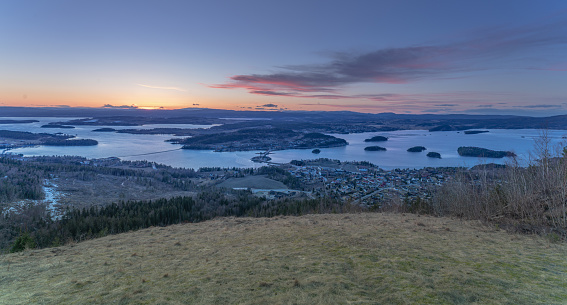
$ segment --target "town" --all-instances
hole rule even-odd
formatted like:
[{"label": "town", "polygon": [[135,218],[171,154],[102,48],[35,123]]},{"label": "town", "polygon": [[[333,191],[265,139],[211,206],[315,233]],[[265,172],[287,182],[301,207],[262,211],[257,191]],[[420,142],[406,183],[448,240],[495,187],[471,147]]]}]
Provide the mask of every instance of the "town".
[{"label": "town", "polygon": [[434,188],[451,179],[458,172],[465,168],[433,168],[411,169],[397,169],[386,171],[368,162],[341,162],[337,160],[317,159],[318,160],[299,161],[295,160],[284,166],[292,175],[300,180],[305,189],[310,189],[314,195],[336,198],[350,203],[368,207],[381,205],[395,200],[414,199],[418,198],[425,199],[430,198]]}]

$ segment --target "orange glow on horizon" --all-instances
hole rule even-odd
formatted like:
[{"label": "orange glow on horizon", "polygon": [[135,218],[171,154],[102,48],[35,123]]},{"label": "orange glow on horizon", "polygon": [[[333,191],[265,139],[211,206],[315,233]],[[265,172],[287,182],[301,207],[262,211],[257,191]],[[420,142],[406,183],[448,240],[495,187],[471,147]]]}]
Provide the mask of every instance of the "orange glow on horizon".
[{"label": "orange glow on horizon", "polygon": [[[316,101],[294,98],[280,97],[276,98],[243,94],[237,94],[225,92],[215,92],[214,96],[206,95],[210,92],[177,95],[161,94],[145,94],[138,92],[83,92],[71,91],[67,92],[43,90],[22,90],[18,92],[13,91],[0,93],[0,106],[23,107],[66,107],[89,108],[102,108],[106,105],[110,108],[134,108],[148,110],[171,110],[187,108],[199,108],[220,109],[242,111],[350,111],[370,113],[389,112],[412,113],[419,113],[415,107],[402,107],[390,104],[374,103],[355,105],[339,101],[332,102]],[[268,104],[278,107],[262,107]]]}]

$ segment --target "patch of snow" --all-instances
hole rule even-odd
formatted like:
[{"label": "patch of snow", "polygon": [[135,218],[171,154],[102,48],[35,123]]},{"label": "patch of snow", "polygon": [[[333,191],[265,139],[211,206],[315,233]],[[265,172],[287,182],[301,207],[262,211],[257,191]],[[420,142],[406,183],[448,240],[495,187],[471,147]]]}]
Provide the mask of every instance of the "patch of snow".
[{"label": "patch of snow", "polygon": [[63,194],[55,189],[58,187],[55,183],[53,183],[46,180],[43,188],[45,194],[45,198],[43,201],[46,205],[46,209],[51,212],[52,218],[54,220],[59,220],[62,216],[62,212],[55,205],[59,206],[58,200]]}]

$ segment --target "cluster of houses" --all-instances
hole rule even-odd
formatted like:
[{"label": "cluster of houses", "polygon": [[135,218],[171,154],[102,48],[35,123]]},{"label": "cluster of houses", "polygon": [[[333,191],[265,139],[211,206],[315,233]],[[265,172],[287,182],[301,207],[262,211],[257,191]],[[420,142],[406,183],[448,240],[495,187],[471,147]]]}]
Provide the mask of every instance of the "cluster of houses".
[{"label": "cluster of houses", "polygon": [[304,185],[312,187],[314,192],[322,195],[331,196],[362,205],[368,206],[383,203],[397,198],[402,199],[428,198],[433,187],[438,186],[450,179],[457,169],[453,168],[396,169],[387,171],[371,166],[362,166],[358,165],[348,169],[332,167],[316,166],[298,166],[288,169],[292,175],[302,180]]}]

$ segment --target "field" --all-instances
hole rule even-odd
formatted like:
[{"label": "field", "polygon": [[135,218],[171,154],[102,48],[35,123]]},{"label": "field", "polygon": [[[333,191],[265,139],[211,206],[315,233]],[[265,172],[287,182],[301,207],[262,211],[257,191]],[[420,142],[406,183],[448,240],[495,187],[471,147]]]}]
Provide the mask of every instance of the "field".
[{"label": "field", "polygon": [[247,176],[240,178],[230,178],[224,181],[218,185],[219,187],[234,188],[244,188],[267,189],[287,189],[287,186],[281,182],[270,179],[263,176]]},{"label": "field", "polygon": [[0,256],[0,304],[109,304],[230,304],[234,303],[257,304],[564,304],[567,297],[567,245],[534,236],[512,235],[496,228],[485,227],[477,222],[403,214],[366,213],[362,214],[332,214],[268,218],[222,218],[200,223],[151,228],[55,248],[33,250]]}]

